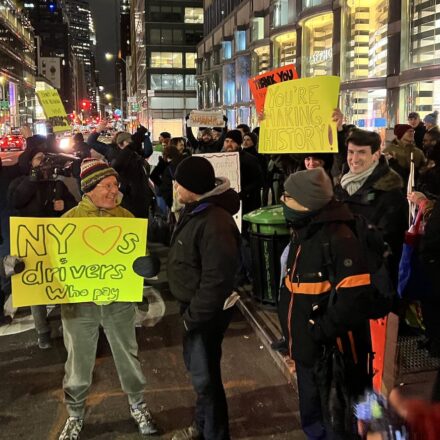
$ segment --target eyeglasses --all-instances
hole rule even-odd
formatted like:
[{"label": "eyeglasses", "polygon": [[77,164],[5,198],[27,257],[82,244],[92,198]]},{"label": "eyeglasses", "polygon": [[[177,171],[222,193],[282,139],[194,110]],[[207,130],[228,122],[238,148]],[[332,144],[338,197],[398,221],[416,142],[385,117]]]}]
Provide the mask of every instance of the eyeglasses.
[{"label": "eyeglasses", "polygon": [[103,187],[106,191],[110,191],[115,188],[119,189],[121,186],[120,182],[115,184],[98,184],[95,186],[99,187]]}]

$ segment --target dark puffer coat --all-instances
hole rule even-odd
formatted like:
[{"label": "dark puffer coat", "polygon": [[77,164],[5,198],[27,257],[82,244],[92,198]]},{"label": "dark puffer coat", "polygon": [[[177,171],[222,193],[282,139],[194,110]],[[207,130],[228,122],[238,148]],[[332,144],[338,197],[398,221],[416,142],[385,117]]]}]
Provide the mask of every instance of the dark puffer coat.
[{"label": "dark puffer coat", "polygon": [[[339,202],[331,201],[306,225],[294,231],[287,261],[287,273],[282,287],[279,309],[280,319],[287,324],[289,339],[289,353],[292,358],[307,366],[313,366],[320,358],[324,344],[336,341],[346,354],[350,354],[365,378],[369,367],[371,347],[369,328],[369,320],[377,306],[379,301],[370,283],[370,276],[359,243],[348,223],[354,219],[348,208]],[[332,288],[331,272],[334,277],[333,284],[336,288],[336,300],[334,306],[328,307],[329,296]],[[329,244],[332,272],[328,269],[328,261],[324,249],[324,242]],[[314,326],[309,322],[310,318],[315,322]],[[319,307],[313,312],[314,305]]]},{"label": "dark puffer coat", "polygon": [[397,270],[403,245],[404,234],[408,226],[408,203],[404,194],[402,178],[394,171],[389,167],[384,157],[382,156],[378,165],[360,189],[350,196],[340,185],[336,186],[335,191],[335,198],[347,204],[351,211],[355,214],[363,215],[370,223],[378,227],[384,235],[384,239],[390,246],[393,254],[390,259],[390,268],[392,271],[393,279],[397,280]]},{"label": "dark puffer coat", "polygon": [[185,327],[189,330],[202,327],[209,324],[223,308],[225,300],[230,296],[232,292],[239,259],[239,232],[232,216],[239,210],[239,199],[237,193],[229,188],[229,184],[224,182],[197,202],[186,205],[180,217],[173,235],[168,256],[168,279],[171,293],[181,302]]}]

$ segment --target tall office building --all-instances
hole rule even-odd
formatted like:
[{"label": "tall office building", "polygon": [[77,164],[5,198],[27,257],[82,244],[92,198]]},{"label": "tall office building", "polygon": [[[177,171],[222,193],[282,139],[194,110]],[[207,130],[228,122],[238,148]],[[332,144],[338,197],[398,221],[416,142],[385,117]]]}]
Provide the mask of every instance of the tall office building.
[{"label": "tall office building", "polygon": [[34,33],[31,24],[26,15],[19,10],[17,2],[10,0],[0,0],[0,122],[0,135],[8,132],[13,128],[18,127],[27,122],[32,122],[33,116],[35,81],[36,68],[35,59]]},{"label": "tall office building", "polygon": [[50,80],[53,86],[58,89],[62,100],[68,113],[72,112],[75,108],[76,104],[76,95],[77,83],[75,71],[75,61],[70,48],[70,42],[67,19],[61,0],[33,0],[28,2],[24,2],[23,5],[29,16],[39,42],[37,51],[38,69],[38,73]]},{"label": "tall office building", "polygon": [[63,0],[64,5],[68,18],[69,32],[71,39],[71,50],[79,61],[84,67],[84,72],[87,96],[82,98],[91,98],[94,87],[94,68],[92,59],[94,55],[94,45],[93,41],[94,33],[94,26],[90,9],[89,0]]},{"label": "tall office building", "polygon": [[152,0],[131,0],[131,8],[132,57],[131,64],[132,76],[131,80],[132,94],[140,106],[139,119],[153,130],[153,135],[156,139],[159,132],[165,129],[179,136],[182,132],[184,115],[197,107],[195,74],[196,46],[203,37],[203,0],[174,1]]}]

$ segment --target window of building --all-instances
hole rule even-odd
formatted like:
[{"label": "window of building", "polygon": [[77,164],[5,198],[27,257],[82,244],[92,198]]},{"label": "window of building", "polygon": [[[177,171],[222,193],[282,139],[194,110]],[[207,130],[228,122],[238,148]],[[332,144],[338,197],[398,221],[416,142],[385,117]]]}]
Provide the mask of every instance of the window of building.
[{"label": "window of building", "polygon": [[197,101],[198,109],[203,109],[204,107],[203,85],[203,81],[202,79],[198,79],[200,80],[197,80]]},{"label": "window of building", "polygon": [[400,101],[401,105],[399,107],[400,112],[399,117],[399,121],[406,124],[407,116],[409,113],[414,111],[419,113],[422,118],[435,110],[440,109],[440,80],[435,80],[433,81],[423,81],[411,83],[401,88],[400,95]]},{"label": "window of building", "polygon": [[185,66],[186,68],[195,69],[196,67],[196,60],[197,54],[195,53],[185,53]]},{"label": "window of building", "polygon": [[239,31],[235,31],[235,48],[236,52],[246,50],[247,46],[246,37],[246,31],[244,30],[237,30]]},{"label": "window of building", "polygon": [[252,54],[251,67],[251,76],[255,76],[265,72],[269,70],[270,64],[270,46],[268,45],[266,46],[262,46],[254,49]]},{"label": "window of building", "polygon": [[151,74],[151,90],[175,90],[179,91],[184,89],[183,75],[175,74]]},{"label": "window of building", "polygon": [[158,29],[150,28],[150,43],[155,44],[179,44],[183,42],[183,33],[182,29],[171,29],[167,28],[163,29]]},{"label": "window of building", "polygon": [[[440,0],[433,0],[429,1],[423,0],[405,0],[402,4],[402,48],[404,52],[403,69],[421,67],[440,63]],[[406,25],[406,33],[404,27]]]},{"label": "window of building", "polygon": [[296,64],[296,43],[297,39],[296,32],[289,32],[279,35],[274,38],[273,51],[274,61],[273,63],[274,67],[280,67],[289,64]]},{"label": "window of building", "polygon": [[248,80],[251,76],[250,67],[250,58],[247,54],[246,56],[241,56],[236,59],[235,73],[236,79],[236,98],[237,102],[246,102],[250,101],[250,90]]},{"label": "window of building", "polygon": [[212,102],[214,107],[217,107],[221,105],[221,73],[219,72],[214,72],[212,75],[211,83],[212,91]]},{"label": "window of building", "polygon": [[222,49],[223,59],[231,59],[232,57],[232,41],[223,41],[222,44]]},{"label": "window of building", "polygon": [[276,0],[273,2],[271,2],[271,27],[276,28],[288,24],[289,15],[288,10],[289,7],[288,0]]},{"label": "window of building", "polygon": [[388,0],[372,0],[368,2],[361,0],[353,0],[346,3],[343,10],[342,33],[342,46],[341,69],[342,77],[344,81],[373,77],[384,77],[387,73],[387,60]]},{"label": "window of building", "polygon": [[182,58],[182,53],[176,52],[151,52],[151,60],[150,67],[155,68],[182,68],[183,66]]},{"label": "window of building", "polygon": [[388,116],[386,99],[387,95],[386,89],[375,89],[371,90],[362,90],[342,91],[341,96],[342,110],[348,123],[354,124],[361,128],[377,131],[385,138],[385,131],[388,124]]},{"label": "window of building", "polygon": [[184,30],[185,34],[185,43],[191,45],[196,45],[202,40],[203,36],[203,31],[195,29],[189,29],[187,28]]},{"label": "window of building", "polygon": [[195,75],[185,75],[185,90],[196,90],[196,82]]},{"label": "window of building", "polygon": [[264,39],[264,17],[256,17],[252,19],[251,24],[251,41],[257,41],[263,39]]},{"label": "window of building", "polygon": [[312,18],[304,22],[303,40],[302,55],[303,77],[309,77],[332,74],[332,66],[333,56],[332,52],[333,20],[333,13],[327,13]]},{"label": "window of building", "polygon": [[183,22],[183,8],[179,6],[160,6],[152,5],[149,9],[150,22]]},{"label": "window of building", "polygon": [[203,24],[204,21],[203,8],[199,8],[185,7],[185,12],[184,21],[185,23],[198,24]]},{"label": "window of building", "polygon": [[231,105],[235,104],[235,63],[230,63],[223,66],[223,103],[226,105]]}]

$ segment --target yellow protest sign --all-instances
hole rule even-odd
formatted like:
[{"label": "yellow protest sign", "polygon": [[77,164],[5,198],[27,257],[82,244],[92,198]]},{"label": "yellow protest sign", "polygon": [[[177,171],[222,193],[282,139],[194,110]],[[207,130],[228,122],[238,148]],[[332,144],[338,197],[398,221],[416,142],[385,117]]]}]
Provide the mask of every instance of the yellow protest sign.
[{"label": "yellow protest sign", "polygon": [[28,218],[14,217],[10,219],[11,233],[11,253],[22,258],[25,263],[25,271],[12,277],[12,295],[14,307],[44,304],[54,304],[88,302],[108,302],[112,301],[131,302],[138,302],[142,300],[143,278],[134,273],[132,266],[135,259],[145,255],[147,223],[145,219],[93,217],[89,218]]},{"label": "yellow protest sign", "polygon": [[307,78],[284,82],[272,85],[268,88],[264,109],[264,118],[261,124],[259,142],[259,152],[272,154],[291,153],[311,153],[338,152],[336,124],[331,120],[333,109],[337,107],[340,81],[340,77],[330,76],[320,76],[322,77]]},{"label": "yellow protest sign", "polygon": [[41,106],[48,121],[51,125],[53,129],[54,133],[70,131],[71,129],[67,115],[65,109],[58,92],[56,89],[51,89],[49,90],[42,90],[36,92],[38,98]]}]

